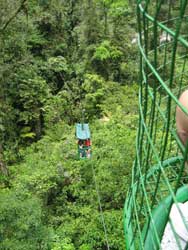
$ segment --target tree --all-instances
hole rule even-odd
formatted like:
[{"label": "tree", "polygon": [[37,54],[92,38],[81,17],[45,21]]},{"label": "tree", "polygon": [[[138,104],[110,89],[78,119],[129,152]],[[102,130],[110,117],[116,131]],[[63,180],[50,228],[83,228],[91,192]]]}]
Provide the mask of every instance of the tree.
[{"label": "tree", "polygon": [[47,250],[50,242],[50,231],[43,223],[42,208],[39,200],[35,197],[29,197],[23,193],[16,194],[16,190],[11,191],[7,189],[0,193],[1,204],[0,205],[0,221],[1,245],[1,249],[29,250],[36,249],[40,249]]},{"label": "tree", "polygon": [[49,93],[49,89],[46,81],[37,75],[36,68],[30,64],[21,67],[18,70],[15,75],[13,86],[17,90],[14,102],[14,106],[16,106],[19,111],[18,125],[25,127],[29,127],[29,131],[20,135],[25,138],[30,137],[36,137],[36,140],[40,138],[42,131],[43,108],[44,104],[48,97]]},{"label": "tree", "polygon": [[94,54],[92,58],[92,63],[98,73],[105,77],[106,80],[119,80],[119,76],[120,72],[119,65],[121,61],[123,54],[118,48],[112,45],[111,45],[109,41],[105,40],[97,47],[96,48]]}]

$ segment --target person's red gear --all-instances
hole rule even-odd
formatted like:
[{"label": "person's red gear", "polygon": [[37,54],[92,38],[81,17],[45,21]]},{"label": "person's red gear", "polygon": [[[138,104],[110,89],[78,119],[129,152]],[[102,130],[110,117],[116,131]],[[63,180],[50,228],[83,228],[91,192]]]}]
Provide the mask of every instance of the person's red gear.
[{"label": "person's red gear", "polygon": [[85,140],[85,146],[89,147],[91,144],[90,139],[86,139],[88,140]]}]

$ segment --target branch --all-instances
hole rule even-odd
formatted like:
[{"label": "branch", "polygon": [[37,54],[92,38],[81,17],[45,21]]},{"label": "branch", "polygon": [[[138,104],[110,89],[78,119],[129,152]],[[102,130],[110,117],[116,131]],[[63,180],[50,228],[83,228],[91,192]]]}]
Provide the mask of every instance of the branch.
[{"label": "branch", "polygon": [[18,14],[22,9],[23,8],[25,3],[27,0],[22,0],[22,1],[19,7],[16,11],[9,19],[1,29],[2,32],[5,31],[5,30],[10,23]]}]

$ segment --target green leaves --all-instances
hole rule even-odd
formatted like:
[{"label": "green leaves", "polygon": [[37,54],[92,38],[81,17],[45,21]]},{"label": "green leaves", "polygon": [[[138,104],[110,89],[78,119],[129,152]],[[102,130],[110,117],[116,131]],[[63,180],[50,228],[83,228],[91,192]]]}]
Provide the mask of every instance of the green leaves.
[{"label": "green leaves", "polygon": [[[137,88],[133,83],[135,79],[135,51],[129,50],[128,41],[135,29],[124,26],[128,22],[134,23],[134,18],[128,17],[130,8],[126,1],[97,0],[85,1],[32,0],[27,2],[24,9],[1,36],[0,41],[1,48],[0,59],[1,72],[0,77],[1,89],[0,120],[0,133],[3,145],[3,155],[11,173],[7,182],[0,176],[1,183],[0,198],[0,249],[28,250],[32,249],[51,250],[83,250],[106,249],[106,244],[98,206],[96,193],[91,170],[92,164],[95,168],[101,194],[101,199],[111,247],[115,250],[120,250],[124,249],[121,223],[123,203],[134,152],[133,141],[135,137],[137,110],[136,98]],[[75,141],[73,124],[81,119],[82,109],[86,109],[86,120],[90,122],[92,128],[93,156],[91,161],[77,161],[77,145]],[[18,3],[14,1],[3,1],[0,20],[3,24],[10,15]]]},{"label": "green leaves", "polygon": [[103,78],[98,75],[90,74],[86,74],[85,76],[85,80],[82,87],[85,92],[85,95],[84,106],[86,110],[88,117],[93,117],[95,116],[100,117],[100,112],[101,112],[100,108],[100,104],[102,101],[104,97],[105,93],[104,94],[105,86],[105,82]]},{"label": "green leaves", "polygon": [[115,46],[111,45],[110,41],[105,40],[97,47],[96,48],[92,58],[92,63],[98,73],[98,74],[102,75],[108,81],[110,77],[114,81],[116,77],[115,76],[112,72],[113,72],[118,75],[120,70],[119,71],[120,66],[119,65],[123,57],[123,53]]},{"label": "green leaves", "polygon": [[30,139],[28,138],[33,139],[36,135],[36,134],[32,132],[31,133],[31,128],[29,127],[23,127],[21,130],[20,134],[21,138],[26,138]]},{"label": "green leaves", "polygon": [[[111,56],[109,49],[108,51],[108,48],[105,47],[105,42],[102,44],[97,48],[96,49],[96,50],[93,56],[93,59],[102,60],[100,61],[106,60],[112,57]],[[108,43],[106,44],[107,46],[108,44]]]},{"label": "green leaves", "polygon": [[30,139],[35,137],[38,138],[41,136],[42,130],[42,115],[44,111],[43,107],[46,101],[49,96],[49,88],[46,82],[43,78],[38,75],[37,68],[31,64],[24,65],[19,68],[14,76],[14,80],[13,85],[14,89],[16,90],[14,98],[16,98],[13,101],[19,111],[18,114],[17,123],[22,124],[23,127],[30,127],[29,134],[20,132],[22,138],[26,138]]},{"label": "green leaves", "polygon": [[121,51],[119,50],[114,46],[110,45],[110,42],[106,40],[107,41],[104,41],[97,47],[95,52],[93,56],[94,61],[95,59],[98,60],[102,61],[110,59],[114,60],[119,59],[120,59],[122,55],[123,55]]},{"label": "green leaves", "polygon": [[[13,167],[16,178],[12,181],[12,188],[30,197],[36,196],[43,205],[43,212],[46,217],[46,222],[54,227],[53,240],[47,241],[50,245],[51,249],[89,250],[105,248],[106,244],[100,214],[98,210],[98,202],[92,172],[92,165],[95,169],[96,173],[96,180],[99,188],[100,196],[106,224],[109,241],[111,248],[115,250],[124,250],[124,245],[122,223],[122,209],[124,201],[125,193],[129,184],[129,177],[131,173],[132,161],[134,154],[134,150],[133,141],[135,140],[136,122],[136,97],[137,86],[119,86],[115,83],[109,82],[108,84],[99,76],[90,74],[85,76],[85,81],[82,87],[91,95],[98,99],[95,95],[103,89],[105,94],[101,102],[101,106],[104,111],[109,114],[108,121],[98,120],[90,124],[92,133],[92,145],[93,155],[91,161],[78,161],[76,158],[77,150],[77,146],[74,135],[74,128],[65,124],[61,121],[46,131],[46,135],[38,142],[21,152],[25,160],[20,164]],[[109,112],[112,107],[113,112]],[[129,111],[129,115],[125,114]]]},{"label": "green leaves", "polygon": [[75,248],[73,244],[72,242],[71,244],[71,239],[67,238],[62,239],[64,240],[59,240],[55,243],[54,244],[54,245],[51,250],[75,250]]},{"label": "green leaves", "polygon": [[111,5],[110,11],[109,11],[111,16],[116,18],[118,17],[125,16],[125,15],[130,13],[131,12],[130,3],[128,1],[122,0],[115,0],[117,1],[113,1],[113,3]]},{"label": "green leaves", "polygon": [[[15,190],[10,191],[9,189],[0,192],[1,203],[0,204],[0,221],[1,249],[13,249],[17,250],[21,249],[26,250],[37,249],[41,244],[45,244],[45,233],[48,238],[49,232],[47,227],[43,225],[42,220],[42,213],[40,201],[34,196],[30,197],[21,193],[16,194]],[[47,249],[45,246],[43,249]]]},{"label": "green leaves", "polygon": [[58,73],[59,72],[68,72],[68,68],[69,70],[67,62],[65,58],[61,56],[57,56],[59,57],[50,57],[48,60],[49,69],[50,67],[53,71]]}]

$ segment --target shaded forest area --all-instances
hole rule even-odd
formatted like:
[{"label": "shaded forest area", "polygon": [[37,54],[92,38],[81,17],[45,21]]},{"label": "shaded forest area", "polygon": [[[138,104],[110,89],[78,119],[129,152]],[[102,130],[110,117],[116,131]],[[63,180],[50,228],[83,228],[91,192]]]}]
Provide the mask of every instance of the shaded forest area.
[{"label": "shaded forest area", "polygon": [[[123,225],[122,221],[123,205],[130,177],[132,164],[134,157],[134,143],[138,117],[137,112],[137,95],[138,91],[137,80],[138,59],[137,46],[133,41],[136,34],[136,22],[135,7],[131,1],[118,0],[52,0],[0,0],[1,7],[0,12],[0,81],[1,85],[0,94],[0,202],[0,250],[81,250],[108,249],[102,225],[92,173],[92,165],[95,169],[97,182],[99,186],[110,249],[117,250],[124,250]],[[74,124],[81,119],[83,108],[85,112],[85,119],[91,125],[93,156],[90,161],[78,161],[77,156],[77,148],[75,137]]]}]

